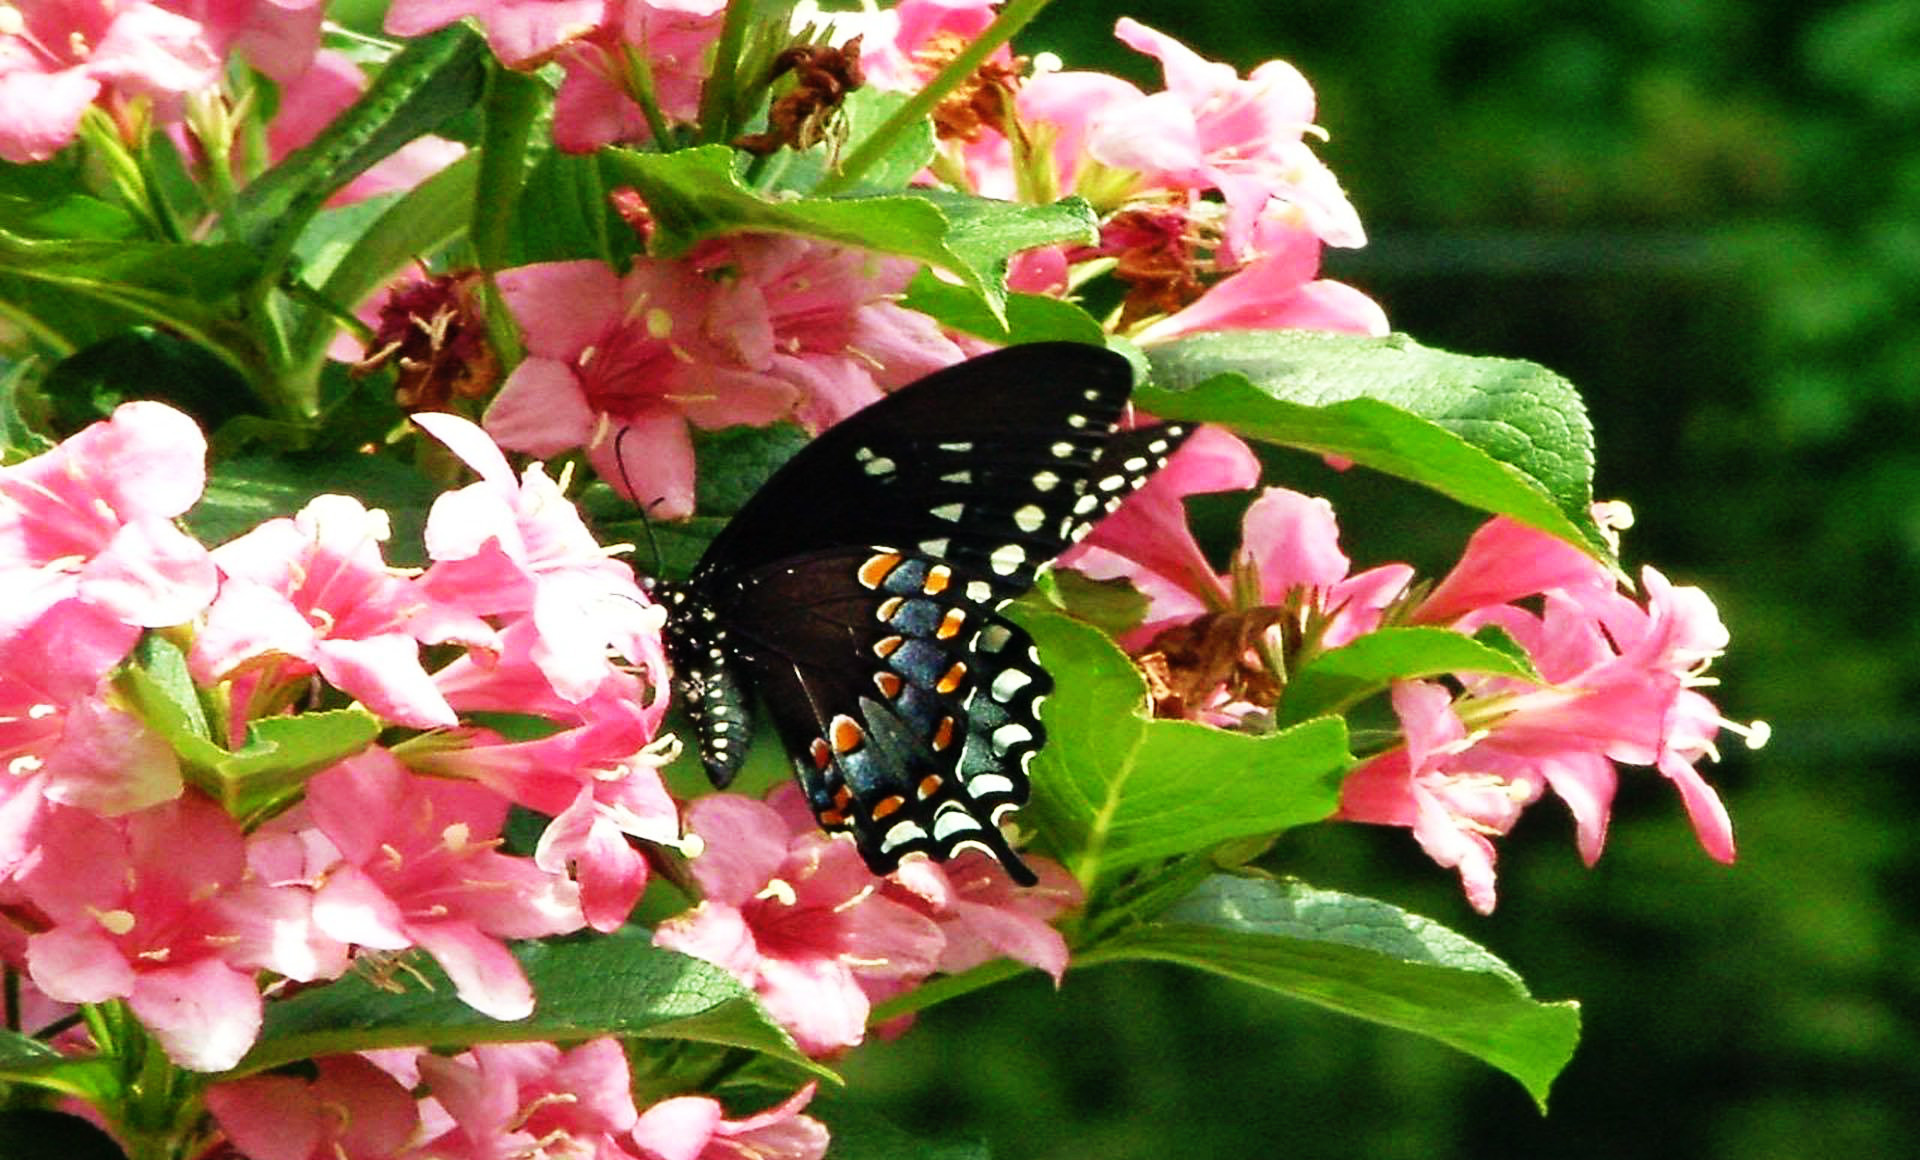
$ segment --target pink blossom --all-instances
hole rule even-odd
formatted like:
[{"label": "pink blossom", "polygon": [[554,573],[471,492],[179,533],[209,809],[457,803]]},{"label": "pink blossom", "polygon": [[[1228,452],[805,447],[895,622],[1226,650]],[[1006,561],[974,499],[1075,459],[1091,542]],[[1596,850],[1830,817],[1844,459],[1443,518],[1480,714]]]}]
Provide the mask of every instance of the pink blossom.
[{"label": "pink blossom", "polygon": [[835,13],[835,28],[862,36],[862,69],[875,87],[895,91],[916,91],[930,79],[944,61],[939,59],[938,46],[943,42],[963,45],[973,40],[991,24],[999,0],[904,0],[891,8],[865,14]]},{"label": "pink blossom", "polygon": [[205,485],[205,439],[190,418],[161,403],[137,402],[120,405],[109,420],[97,422],[40,456],[0,469],[0,581],[15,597],[0,613],[0,633],[25,622],[58,601],[75,595],[131,625],[160,628],[186,622],[206,607],[214,594],[216,574],[207,550],[176,527],[172,520],[196,503]]},{"label": "pink blossom", "polygon": [[[1697,691],[1707,665],[1729,639],[1709,599],[1697,589],[1675,587],[1651,567],[1643,571],[1644,604],[1620,592],[1606,566],[1543,534],[1498,519],[1475,535],[1460,566],[1415,611],[1421,620],[1446,619],[1462,633],[1497,626],[1522,647],[1546,683],[1460,673],[1464,697],[1429,682],[1395,687],[1394,703],[1407,743],[1361,766],[1342,787],[1342,817],[1412,827],[1423,848],[1440,864],[1459,867],[1471,903],[1484,913],[1494,906],[1492,837],[1505,832],[1521,809],[1549,788],[1567,804],[1575,819],[1580,854],[1591,865],[1602,853],[1620,764],[1654,766],[1676,786],[1703,849],[1722,862],[1735,857],[1731,821],[1720,799],[1694,768],[1722,727],[1744,734],[1756,745],[1764,741],[1765,727],[1732,725]],[[1509,602],[1537,596],[1539,612]]]},{"label": "pink blossom", "polygon": [[0,782],[0,872],[24,857],[44,800],[111,815],[132,812],[177,797],[182,789],[181,772],[170,746],[124,708],[107,682],[110,672],[126,657],[140,631],[77,598],[57,603],[28,626],[0,640],[0,756],[11,776]]},{"label": "pink blossom", "polygon": [[508,808],[505,799],[476,785],[413,777],[387,752],[375,748],[315,776],[308,785],[306,804],[314,826],[332,847],[314,846],[319,867],[315,915],[320,926],[340,941],[377,950],[425,949],[446,970],[462,1000],[493,1019],[520,1019],[533,1011],[534,997],[528,981],[502,940],[532,938],[569,932],[584,925],[576,886],[562,876],[494,850]]},{"label": "pink blossom", "polygon": [[965,354],[930,317],[897,305],[893,299],[905,291],[917,268],[913,262],[783,234],[745,234],[725,238],[699,248],[689,258],[696,268],[760,299],[772,337],[766,373],[799,386],[803,394],[795,416],[809,429],[818,432],[880,398],[882,394],[961,360]]},{"label": "pink blossom", "polygon": [[665,758],[652,744],[656,727],[629,698],[597,698],[583,725],[533,741],[504,742],[477,731],[468,736],[472,744],[456,746],[438,742],[411,748],[408,755],[415,768],[441,776],[471,778],[514,802],[552,818],[536,846],[534,864],[551,873],[562,876],[571,868],[578,883],[585,917],[596,930],[609,932],[623,925],[650,877],[646,857],[629,839],[681,846],[679,810],[662,783],[657,769]]},{"label": "pink blossom", "polygon": [[[224,579],[189,659],[196,680],[207,685],[244,676],[266,686],[254,690],[254,699],[271,709],[273,691],[299,682],[314,671],[385,719],[421,728],[454,724],[455,715],[422,667],[412,620],[428,603],[414,583],[386,567],[380,546],[390,533],[384,512],[370,511],[350,496],[326,495],[315,498],[294,518],[269,520],[213,552]],[[246,698],[237,696],[232,730],[238,734],[247,718]]]},{"label": "pink blossom", "polygon": [[1205,60],[1174,39],[1125,17],[1116,24],[1116,35],[1128,45],[1161,61],[1167,90],[1134,101],[1107,106],[1089,132],[1087,152],[1107,166],[1140,173],[1152,184],[1178,191],[1219,190],[1230,210],[1225,233],[1228,251],[1237,253],[1249,242],[1255,221],[1278,200],[1311,232],[1329,244],[1354,247],[1365,243],[1360,221],[1330,172],[1302,139],[1314,128],[1315,101],[1309,83],[1290,65],[1276,60],[1260,65],[1244,80],[1228,65]]},{"label": "pink blossom", "polygon": [[548,1043],[482,1045],[452,1058],[423,1053],[416,1058],[419,1072],[450,1120],[450,1127],[420,1144],[420,1154],[443,1160],[509,1160],[516,1157],[546,1156],[614,1159],[628,1155],[619,1142],[637,1123],[627,1059],[617,1039],[602,1036],[567,1051]]},{"label": "pink blossom", "polygon": [[824,1123],[800,1113],[814,1095],[816,1084],[808,1083],[784,1102],[739,1120],[727,1119],[719,1102],[706,1096],[681,1096],[662,1101],[642,1112],[630,1136],[640,1155],[648,1160],[823,1160],[830,1139]]},{"label": "pink blossom", "polygon": [[421,1122],[417,1104],[407,1089],[380,1068],[357,1055],[334,1055],[314,1060],[316,1075],[312,1080],[290,1075],[264,1075],[218,1084],[208,1089],[205,1100],[215,1120],[234,1147],[253,1160],[387,1160],[401,1152]]},{"label": "pink blossom", "polygon": [[517,481],[501,452],[479,427],[447,413],[420,413],[415,420],[479,474],[481,481],[441,496],[434,503],[425,532],[428,553],[436,562],[421,580],[421,589],[436,602],[429,619],[455,609],[478,616],[528,615],[536,635],[528,644],[528,655],[563,701],[583,702],[615,676],[608,651],[623,657],[647,677],[646,702],[649,731],[658,727],[669,691],[661,632],[665,613],[640,590],[629,567],[610,558],[583,524],[578,512],[539,465],[530,466]]},{"label": "pink blossom", "polygon": [[581,446],[603,480],[640,502],[661,518],[680,518],[693,511],[693,452],[688,426],[766,425],[790,414],[797,394],[792,386],[763,374],[773,344],[763,304],[756,296],[703,278],[683,263],[642,259],[622,278],[597,261],[554,262],[501,272],[499,287],[527,339],[528,356],[511,374],[485,416],[486,429],[505,447],[545,458]]},{"label": "pink blossom", "polygon": [[255,68],[283,85],[306,71],[320,49],[321,29],[325,14],[325,0],[159,0],[164,8],[199,22],[222,57],[239,52]]},{"label": "pink blossom", "polygon": [[42,825],[40,856],[15,877],[25,897],[47,917],[47,928],[29,940],[28,961],[35,982],[53,999],[81,1004],[121,997],[177,1064],[194,1070],[217,1071],[234,1065],[254,1042],[263,1012],[253,972],[263,967],[305,981],[336,973],[346,965],[339,948],[311,927],[300,888],[265,885],[246,879],[244,842],[236,824],[214,804],[192,794],[116,821],[69,808],[55,811]]},{"label": "pink blossom", "polygon": [[1340,282],[1317,278],[1321,240],[1306,229],[1265,217],[1255,224],[1251,244],[1240,268],[1204,291],[1194,303],[1135,332],[1131,337],[1142,345],[1164,342],[1189,333],[1224,330],[1311,329],[1379,336],[1390,330],[1384,311],[1364,293]]},{"label": "pink blossom", "polygon": [[970,851],[943,864],[916,858],[903,863],[888,879],[883,893],[933,918],[946,938],[936,969],[954,975],[1004,955],[1048,973],[1058,986],[1068,963],[1068,948],[1064,938],[1050,922],[1083,902],[1082,886],[1060,864],[1036,855],[1024,856],[1041,881],[1034,887],[1018,887],[988,856]]},{"label": "pink blossom", "polygon": [[643,143],[653,139],[653,130],[639,102],[646,95],[668,125],[697,120],[701,91],[710,66],[710,50],[719,35],[726,5],[724,0],[670,0],[664,3],[623,0],[612,19],[593,35],[572,41],[558,56],[567,73],[555,100],[554,139],[561,150],[585,152],[616,143]]},{"label": "pink blossom", "polygon": [[385,31],[396,36],[418,36],[470,16],[480,23],[496,56],[512,68],[535,68],[562,46],[595,30],[607,16],[607,0],[393,0],[385,15]]},{"label": "pink blossom", "polygon": [[826,838],[810,824],[798,831],[771,806],[739,795],[718,794],[699,799],[688,808],[688,828],[704,842],[704,852],[691,863],[704,900],[695,908],[656,927],[654,943],[718,964],[757,991],[769,1013],[791,1032],[802,1049],[818,1056],[860,1043],[871,1004],[862,983],[922,978],[934,969],[945,942],[937,925],[912,909],[882,896],[851,843]]},{"label": "pink blossom", "polygon": [[19,165],[46,160],[73,141],[88,105],[100,102],[111,111],[134,99],[146,99],[162,122],[177,119],[187,94],[218,86],[222,61],[200,23],[141,0],[43,0],[0,10],[0,157]]},{"label": "pink blossom", "polygon": [[[356,101],[368,86],[366,75],[344,54],[324,50],[312,59],[310,66],[282,81],[279,108],[267,131],[270,157],[278,161],[311,141],[330,123]],[[466,147],[436,136],[422,136],[385,157],[332,196],[329,205],[345,205],[385,193],[409,189],[463,156]]]}]

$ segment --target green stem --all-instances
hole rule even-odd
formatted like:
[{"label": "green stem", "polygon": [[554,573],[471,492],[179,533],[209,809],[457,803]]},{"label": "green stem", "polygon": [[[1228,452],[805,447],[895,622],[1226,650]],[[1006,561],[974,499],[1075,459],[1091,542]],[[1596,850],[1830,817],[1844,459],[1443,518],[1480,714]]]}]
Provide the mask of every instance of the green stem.
[{"label": "green stem", "polygon": [[703,143],[730,142],[735,134],[733,115],[740,86],[737,71],[756,0],[729,0],[710,73],[702,88],[699,111],[700,139]]},{"label": "green stem", "polygon": [[993,23],[939,72],[921,91],[915,94],[891,115],[844,160],[838,170],[827,174],[813,192],[822,197],[846,190],[867,170],[885,156],[901,133],[929,116],[941,100],[967,80],[998,49],[1041,12],[1051,0],[1010,0]]}]

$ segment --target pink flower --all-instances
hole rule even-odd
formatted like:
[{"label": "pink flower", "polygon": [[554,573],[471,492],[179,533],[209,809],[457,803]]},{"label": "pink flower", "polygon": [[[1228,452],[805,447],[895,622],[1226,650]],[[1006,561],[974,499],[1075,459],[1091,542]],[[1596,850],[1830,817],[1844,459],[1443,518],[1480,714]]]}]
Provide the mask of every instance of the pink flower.
[{"label": "pink flower", "polygon": [[810,431],[823,430],[892,390],[965,358],[965,353],[930,317],[897,305],[893,299],[905,291],[917,268],[912,262],[802,238],[769,234],[745,234],[725,238],[700,247],[688,258],[695,268],[759,299],[772,336],[765,372],[799,387],[802,393],[796,416]]},{"label": "pink flower", "polygon": [[724,0],[669,0],[663,3],[622,0],[610,21],[593,35],[573,41],[559,55],[567,73],[557,96],[554,113],[554,141],[563,151],[586,152],[615,143],[643,143],[653,139],[653,128],[638,102],[647,96],[668,125],[696,120],[701,93],[710,65],[709,52],[719,35],[726,5]]},{"label": "pink flower", "polygon": [[394,0],[386,12],[385,31],[397,36],[418,36],[470,16],[480,23],[495,54],[511,68],[535,68],[560,47],[595,30],[606,16],[606,0]]},{"label": "pink flower", "polygon": [[[189,658],[196,681],[207,684],[246,677],[256,707],[272,708],[278,692],[316,672],[387,720],[422,728],[451,725],[457,718],[421,665],[412,621],[428,602],[413,583],[385,566],[380,544],[389,534],[386,514],[366,509],[352,497],[328,495],[315,498],[295,517],[270,520],[213,552],[224,579]],[[249,715],[248,697],[234,697],[235,717],[229,727],[239,736]]]},{"label": "pink flower", "polygon": [[451,1121],[451,1127],[419,1145],[419,1154],[443,1160],[490,1160],[542,1156],[613,1160],[628,1155],[619,1141],[635,1126],[638,1116],[632,1100],[630,1070],[618,1039],[602,1036],[565,1051],[548,1043],[482,1045],[451,1059],[422,1052],[417,1058],[418,1071]]},{"label": "pink flower", "polygon": [[1317,278],[1322,240],[1304,228],[1264,217],[1254,225],[1250,248],[1238,270],[1206,289],[1194,303],[1152,323],[1130,336],[1141,344],[1159,343],[1194,332],[1247,329],[1311,329],[1379,336],[1390,330],[1384,310],[1362,292],[1337,281]]},{"label": "pink flower", "polygon": [[262,1075],[215,1085],[206,1092],[207,1106],[233,1146],[253,1160],[386,1160],[400,1153],[420,1124],[419,1108],[408,1090],[379,1067],[356,1055],[335,1055],[313,1061],[317,1075],[310,1080],[290,1075]]},{"label": "pink flower", "polygon": [[874,87],[894,91],[918,90],[934,75],[940,64],[938,48],[942,43],[963,45],[974,39],[992,23],[998,0],[905,0],[891,8],[862,14],[834,13],[834,27],[862,37],[861,67]]},{"label": "pink flower", "polygon": [[699,799],[688,808],[688,828],[704,842],[705,850],[691,865],[704,897],[697,907],[656,927],[654,943],[718,964],[757,991],[769,1013],[792,1033],[802,1049],[819,1056],[861,1042],[870,1005],[862,982],[922,978],[934,969],[945,942],[937,925],[912,909],[882,896],[851,843],[826,838],[809,823],[798,833],[772,806],[737,795],[718,794]]},{"label": "pink flower", "polygon": [[178,797],[183,785],[178,762],[170,746],[125,709],[106,680],[137,640],[139,630],[76,598],[56,604],[22,630],[0,639],[0,756],[11,775],[0,783],[0,874],[25,856],[45,801],[112,815],[132,812]]},{"label": "pink flower", "polygon": [[[1728,637],[1709,599],[1697,589],[1673,587],[1654,569],[1644,569],[1645,606],[1620,592],[1606,567],[1550,537],[1497,519],[1474,537],[1462,563],[1415,612],[1422,620],[1452,616],[1450,626],[1465,633],[1496,625],[1522,647],[1546,683],[1461,673],[1462,697],[1434,683],[1397,684],[1393,700],[1407,743],[1361,766],[1343,786],[1341,815],[1352,820],[1411,826],[1424,849],[1441,864],[1459,867],[1471,903],[1484,913],[1494,906],[1492,836],[1506,832],[1521,809],[1550,787],[1575,816],[1580,854],[1591,865],[1602,853],[1620,764],[1653,766],[1676,785],[1702,847],[1721,862],[1735,857],[1731,822],[1718,796],[1694,768],[1723,726],[1763,744],[1766,728],[1729,723],[1692,687],[1703,683],[1706,664],[1724,650]],[[1506,602],[1539,596],[1539,612]],[[1477,600],[1493,601],[1460,614]]]},{"label": "pink flower", "polygon": [[528,357],[514,370],[486,414],[485,427],[505,447],[545,458],[579,446],[608,484],[646,506],[659,518],[682,518],[693,510],[693,455],[688,423],[711,428],[745,423],[763,425],[790,415],[797,394],[792,386],[761,373],[771,353],[771,333],[762,302],[752,295],[703,278],[683,263],[641,258],[623,279],[597,261],[556,262],[517,268],[499,274],[500,289],[527,339]]},{"label": "pink flower", "polygon": [[286,84],[306,71],[320,49],[321,29],[325,14],[325,0],[159,0],[164,8],[200,22],[212,44],[223,57],[236,52],[246,57],[248,63],[280,84]]},{"label": "pink flower", "polygon": [[494,850],[506,813],[507,801],[476,785],[413,777],[387,752],[375,748],[315,776],[308,785],[306,805],[314,827],[333,849],[316,846],[316,922],[336,939],[370,949],[394,951],[420,946],[445,968],[462,1000],[493,1019],[521,1019],[533,1011],[534,997],[527,979],[502,941],[566,933],[584,925],[576,886],[562,876]]},{"label": "pink flower", "polygon": [[581,726],[529,742],[488,741],[488,735],[475,733],[468,747],[421,743],[407,754],[416,769],[440,776],[470,778],[514,802],[553,818],[538,841],[534,864],[558,876],[574,870],[587,923],[606,933],[624,924],[649,879],[647,859],[629,839],[681,846],[679,811],[660,779],[658,767],[665,758],[651,745],[656,728],[629,698],[598,698]]},{"label": "pink flower", "polygon": [[[456,610],[476,616],[527,615],[534,632],[526,654],[564,702],[583,702],[620,673],[609,661],[609,650],[645,673],[648,740],[664,714],[669,689],[661,632],[665,613],[640,590],[629,567],[610,558],[586,528],[577,511],[539,465],[530,466],[517,481],[499,449],[480,428],[451,414],[422,412],[414,419],[480,475],[480,481],[436,499],[425,532],[428,554],[436,561],[419,584],[436,605],[422,616],[431,621]],[[455,639],[474,632],[472,624],[460,624],[435,634],[434,639]],[[468,642],[498,647],[487,629],[485,638]]]},{"label": "pink flower", "polygon": [[13,596],[0,612],[0,634],[18,627],[57,601],[75,596],[136,627],[165,627],[190,621],[214,596],[216,573],[206,549],[175,526],[172,520],[196,503],[205,485],[205,440],[190,418],[160,403],[136,402],[120,405],[110,419],[92,425],[40,456],[0,470],[0,582]]},{"label": "pink flower", "polygon": [[824,1123],[800,1113],[814,1095],[816,1085],[810,1082],[782,1103],[740,1120],[726,1119],[720,1102],[704,1096],[681,1096],[659,1102],[641,1114],[630,1136],[640,1155],[648,1160],[823,1160],[830,1138]]},{"label": "pink flower", "polygon": [[309,925],[303,890],[247,881],[244,841],[235,823],[221,809],[194,794],[114,822],[74,809],[59,809],[42,825],[40,856],[15,877],[26,898],[47,916],[47,928],[29,940],[28,961],[34,980],[50,998],[85,1004],[121,997],[176,1063],[196,1071],[219,1071],[238,1063],[258,1033],[263,1007],[252,972],[263,967],[303,981],[337,974],[346,964],[341,950]]},{"label": "pink flower", "polygon": [[146,98],[162,122],[177,118],[187,94],[218,86],[222,61],[199,23],[142,0],[42,0],[19,7],[0,8],[0,158],[18,164],[45,161],[74,140],[81,117],[97,101],[112,111],[130,100]]},{"label": "pink flower", "polygon": [[1107,107],[1089,132],[1087,152],[1107,166],[1141,173],[1150,184],[1177,191],[1219,190],[1230,210],[1225,235],[1230,253],[1245,248],[1257,219],[1277,200],[1309,231],[1331,245],[1350,246],[1365,244],[1361,223],[1331,174],[1302,139],[1314,128],[1315,103],[1310,85],[1292,66],[1276,60],[1260,65],[1244,80],[1229,66],[1201,58],[1174,39],[1125,17],[1116,24],[1116,35],[1128,45],[1161,61],[1167,91]]},{"label": "pink flower", "polygon": [[888,877],[883,893],[927,915],[938,924],[946,940],[935,970],[953,975],[1002,956],[1022,962],[1048,973],[1059,986],[1068,962],[1068,946],[1050,921],[1084,902],[1082,886],[1062,867],[1044,856],[1025,856],[1040,880],[1035,887],[1016,886],[990,857],[970,851],[945,863],[911,858]]},{"label": "pink flower", "polygon": [[[312,58],[310,66],[282,81],[279,108],[268,129],[269,154],[278,161],[311,141],[329,124],[359,98],[368,85],[366,75],[344,54],[325,50]],[[328,205],[346,205],[385,193],[409,189],[463,156],[466,147],[434,135],[415,139],[381,160],[333,195]]]}]

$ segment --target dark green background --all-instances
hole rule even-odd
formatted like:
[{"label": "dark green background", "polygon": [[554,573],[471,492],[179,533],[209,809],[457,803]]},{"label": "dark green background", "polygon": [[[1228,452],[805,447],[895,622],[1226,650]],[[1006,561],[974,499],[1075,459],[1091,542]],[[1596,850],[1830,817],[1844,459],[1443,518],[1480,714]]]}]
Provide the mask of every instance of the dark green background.
[{"label": "dark green background", "polygon": [[[1130,14],[1244,69],[1274,56],[1293,61],[1317,85],[1331,162],[1372,231],[1366,251],[1328,253],[1327,271],[1373,293],[1398,327],[1437,347],[1540,360],[1584,391],[1599,435],[1599,495],[1630,501],[1639,516],[1624,553],[1713,593],[1734,636],[1716,696],[1729,717],[1771,721],[1774,743],[1707,768],[1735,816],[1741,860],[1725,869],[1697,850],[1671,787],[1644,769],[1624,779],[1607,854],[1592,872],[1579,863],[1564,809],[1543,801],[1502,846],[1500,909],[1479,919],[1404,833],[1332,825],[1285,839],[1273,863],[1320,884],[1376,894],[1446,922],[1508,958],[1542,998],[1581,998],[1587,1035],[1543,1119],[1513,1082],[1436,1046],[1173,969],[1112,967],[1070,976],[1061,993],[1030,979],[930,1012],[915,1035],[862,1048],[846,1062],[853,1089],[918,1131],[986,1134],[998,1157],[1716,1157],[1920,1155],[1920,927],[1913,920],[1916,861],[1915,590],[1920,577],[1920,461],[1911,438],[1920,380],[1920,2],[1744,3],[1733,0],[1379,0],[1277,4],[1059,1],[1019,43],[1154,85],[1158,70],[1109,38],[1114,19]],[[1443,567],[1472,521],[1391,486],[1286,462],[1288,481],[1336,496],[1357,566],[1411,550],[1424,566]]]}]

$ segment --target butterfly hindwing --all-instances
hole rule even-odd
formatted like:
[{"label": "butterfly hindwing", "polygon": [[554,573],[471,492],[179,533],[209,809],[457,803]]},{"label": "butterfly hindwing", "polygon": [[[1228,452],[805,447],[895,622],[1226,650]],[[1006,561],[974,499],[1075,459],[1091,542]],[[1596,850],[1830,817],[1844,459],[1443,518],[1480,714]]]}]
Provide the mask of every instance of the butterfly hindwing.
[{"label": "butterfly hindwing", "polygon": [[714,610],[728,625],[733,651],[768,705],[815,816],[827,830],[851,832],[870,866],[883,873],[915,850],[943,860],[971,844],[993,855],[1023,884],[1034,879],[1000,834],[999,821],[1028,798],[1026,764],[1045,741],[1038,708],[1052,684],[1024,631],[1000,615],[997,590],[954,564],[877,546],[819,552],[758,570],[716,596]]}]

